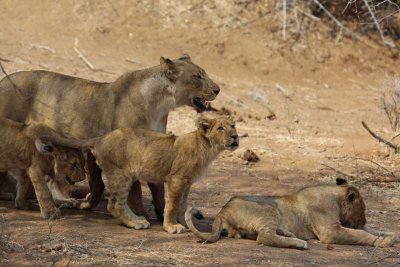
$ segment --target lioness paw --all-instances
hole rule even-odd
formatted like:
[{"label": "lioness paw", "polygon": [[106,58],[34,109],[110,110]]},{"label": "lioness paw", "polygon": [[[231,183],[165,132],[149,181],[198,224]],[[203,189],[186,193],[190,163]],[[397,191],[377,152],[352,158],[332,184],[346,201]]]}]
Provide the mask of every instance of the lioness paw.
[{"label": "lioness paw", "polygon": [[171,225],[164,225],[164,228],[168,233],[173,234],[180,234],[186,232],[187,229],[183,225],[179,224],[175,224]]}]

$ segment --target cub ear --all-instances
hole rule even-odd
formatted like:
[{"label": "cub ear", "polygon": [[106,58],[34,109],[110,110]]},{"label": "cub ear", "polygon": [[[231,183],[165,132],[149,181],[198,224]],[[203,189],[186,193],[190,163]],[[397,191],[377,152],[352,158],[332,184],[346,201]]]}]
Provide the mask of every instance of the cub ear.
[{"label": "cub ear", "polygon": [[190,62],[191,60],[190,56],[187,54],[183,54],[180,58],[179,56],[179,60]]},{"label": "cub ear", "polygon": [[41,139],[39,138],[38,137],[35,141],[35,146],[37,150],[41,153],[48,154],[52,153],[56,150],[55,149],[54,145],[50,144],[47,144],[43,143]]},{"label": "cub ear", "polygon": [[198,129],[204,133],[205,133],[209,130],[210,126],[210,119],[209,119],[205,117],[202,116],[200,117],[196,120],[196,125]]},{"label": "cub ear", "polygon": [[359,197],[359,191],[354,188],[349,188],[347,191],[347,195],[346,197],[348,202],[350,203],[354,201],[355,199]]},{"label": "cub ear", "polygon": [[348,184],[346,179],[342,178],[336,178],[336,185],[347,185]]}]

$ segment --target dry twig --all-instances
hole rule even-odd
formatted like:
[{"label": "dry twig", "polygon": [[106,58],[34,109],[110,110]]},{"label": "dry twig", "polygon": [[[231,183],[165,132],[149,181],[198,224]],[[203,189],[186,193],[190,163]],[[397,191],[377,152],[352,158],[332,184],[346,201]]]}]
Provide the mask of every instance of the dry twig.
[{"label": "dry twig", "polygon": [[324,163],[320,164],[340,174],[351,178],[356,179],[357,177],[353,175],[337,169],[338,168],[335,168],[327,164]]},{"label": "dry twig", "polygon": [[76,37],[75,39],[74,50],[75,52],[82,61],[88,66],[90,70],[95,70],[95,68],[91,62],[85,57],[81,51],[77,48],[79,41]]},{"label": "dry twig", "polygon": [[384,144],[393,149],[394,149],[396,154],[400,153],[400,147],[394,144],[389,141],[386,140],[379,136],[375,133],[368,127],[364,121],[362,121],[362,124],[363,126],[371,135],[372,136],[380,142],[384,143]]}]

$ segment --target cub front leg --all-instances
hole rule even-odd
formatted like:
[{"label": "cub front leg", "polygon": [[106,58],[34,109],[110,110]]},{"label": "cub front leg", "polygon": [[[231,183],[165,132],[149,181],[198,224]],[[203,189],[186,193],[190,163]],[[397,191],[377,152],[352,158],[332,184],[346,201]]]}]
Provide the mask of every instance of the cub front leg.
[{"label": "cub front leg", "polygon": [[48,219],[57,219],[61,218],[60,210],[56,207],[49,189],[47,186],[44,175],[45,175],[38,165],[32,165],[28,170],[28,174],[32,182],[40,208],[41,212],[43,218]]},{"label": "cub front leg", "polygon": [[174,176],[167,179],[167,185],[168,191],[167,198],[164,215],[164,221],[163,226],[165,230],[169,233],[174,234],[184,233],[186,230],[185,226],[177,222],[178,214],[180,210],[179,206],[186,189],[185,184],[182,180],[183,177],[179,176]]},{"label": "cub front leg", "polygon": [[386,232],[380,231],[373,229],[368,226],[364,226],[364,230],[373,235],[381,237],[386,237],[387,240],[393,240],[393,242],[398,242],[399,240],[399,235],[394,232]]},{"label": "cub front leg", "polygon": [[317,236],[319,240],[323,243],[354,245],[372,246],[385,247],[392,246],[396,239],[392,236],[378,236],[371,234],[366,231],[362,229],[352,229],[343,227],[338,223],[330,226],[319,226],[315,227]]},{"label": "cub front leg", "polygon": [[145,229],[150,227],[149,223],[144,217],[138,216],[131,211],[127,203],[128,196],[131,186],[133,182],[133,178],[126,176],[120,171],[114,171],[112,174],[106,173],[108,179],[109,191],[109,199],[107,209],[114,217],[119,219],[123,225],[132,228],[139,230],[140,229]]}]

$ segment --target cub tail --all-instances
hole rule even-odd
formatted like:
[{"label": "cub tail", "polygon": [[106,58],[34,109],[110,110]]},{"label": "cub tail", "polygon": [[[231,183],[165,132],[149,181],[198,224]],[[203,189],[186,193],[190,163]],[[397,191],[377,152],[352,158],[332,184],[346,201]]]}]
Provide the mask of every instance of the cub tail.
[{"label": "cub tail", "polygon": [[216,216],[215,220],[214,220],[211,233],[201,232],[194,226],[192,219],[193,215],[196,213],[196,209],[192,208],[188,208],[186,212],[185,213],[185,220],[187,225],[193,234],[199,238],[206,243],[213,243],[219,240],[221,235],[222,229],[222,221],[219,216]]}]

